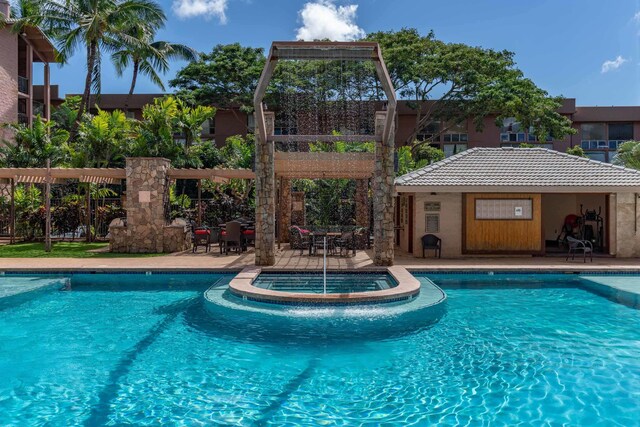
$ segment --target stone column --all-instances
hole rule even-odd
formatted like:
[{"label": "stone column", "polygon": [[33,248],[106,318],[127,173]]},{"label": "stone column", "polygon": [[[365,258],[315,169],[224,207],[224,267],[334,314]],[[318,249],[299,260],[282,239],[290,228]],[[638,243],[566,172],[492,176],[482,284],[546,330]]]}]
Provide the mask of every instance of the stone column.
[{"label": "stone column", "polygon": [[369,198],[368,194],[369,190],[369,179],[356,179],[355,202],[355,218],[357,226],[369,228],[370,224],[369,217]]},{"label": "stone column", "polygon": [[279,241],[283,243],[289,242],[289,229],[291,225],[291,209],[292,205],[291,186],[291,180],[286,178],[280,178],[280,197],[278,205],[279,209],[279,233],[280,231]]},{"label": "stone column", "polygon": [[[393,126],[387,141],[376,141],[375,154],[375,168],[373,184],[374,243],[374,264],[378,266],[392,266],[394,261],[394,222],[393,218],[394,208],[393,194],[394,190],[394,151],[395,147],[394,136],[395,130]],[[375,121],[375,135],[382,135],[387,113],[384,111],[376,112]]]},{"label": "stone column", "polygon": [[[255,265],[260,266],[269,266],[275,264],[275,198],[276,192],[274,166],[274,142],[262,141],[258,133],[256,136],[255,156],[256,192]],[[275,116],[273,112],[265,112],[266,135],[273,135]]]},{"label": "stone column", "polygon": [[126,158],[126,167],[127,196],[126,200],[127,222],[127,232],[129,239],[129,253],[158,253],[163,252],[163,229],[166,224],[165,213],[165,200],[168,195],[168,182],[167,173],[170,167],[170,161],[163,158]]}]

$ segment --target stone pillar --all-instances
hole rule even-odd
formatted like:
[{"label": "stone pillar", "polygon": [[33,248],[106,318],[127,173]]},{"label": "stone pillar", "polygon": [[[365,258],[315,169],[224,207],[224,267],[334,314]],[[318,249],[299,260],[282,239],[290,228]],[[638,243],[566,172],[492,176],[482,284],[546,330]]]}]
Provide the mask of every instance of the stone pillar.
[{"label": "stone pillar", "polygon": [[168,180],[167,173],[170,167],[170,161],[163,158],[126,158],[126,167],[127,197],[125,206],[127,213],[127,233],[129,237],[129,253],[158,253],[163,252],[163,229],[166,225],[165,212],[165,203],[168,196]]},{"label": "stone pillar", "polygon": [[[256,266],[269,266],[275,264],[275,197],[276,193],[274,163],[274,142],[262,141],[257,132],[255,149],[256,199],[255,262]],[[273,112],[265,112],[266,135],[273,135],[275,116]]]},{"label": "stone pillar", "polygon": [[637,193],[617,193],[615,200],[615,217],[610,216],[607,220],[612,221],[614,217],[616,222],[615,226],[616,236],[612,240],[616,243],[615,253],[617,257],[640,257],[640,230],[638,225],[640,224],[640,209],[637,208],[640,203],[639,197]]},{"label": "stone pillar", "polygon": [[[387,141],[377,141],[375,149],[375,169],[373,183],[374,244],[374,264],[378,266],[392,266],[394,261],[394,202],[393,198],[394,188],[394,153],[395,147],[394,136],[395,130],[393,126]],[[375,121],[375,135],[383,135],[387,112],[382,111],[376,112]]]},{"label": "stone pillar", "polygon": [[289,229],[291,225],[291,210],[292,206],[291,185],[291,180],[286,178],[280,178],[280,197],[278,205],[279,211],[279,240],[281,243],[285,243],[289,242]]},{"label": "stone pillar", "polygon": [[355,202],[355,218],[357,226],[369,228],[370,224],[369,217],[369,179],[356,179]]}]

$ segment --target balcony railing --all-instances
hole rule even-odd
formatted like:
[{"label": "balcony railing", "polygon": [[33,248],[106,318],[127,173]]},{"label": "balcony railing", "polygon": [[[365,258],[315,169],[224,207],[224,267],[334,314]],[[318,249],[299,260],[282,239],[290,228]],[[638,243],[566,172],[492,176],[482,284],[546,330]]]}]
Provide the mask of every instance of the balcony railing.
[{"label": "balcony railing", "polygon": [[25,77],[19,76],[18,77],[18,88],[19,92],[25,94],[29,95],[29,79]]}]

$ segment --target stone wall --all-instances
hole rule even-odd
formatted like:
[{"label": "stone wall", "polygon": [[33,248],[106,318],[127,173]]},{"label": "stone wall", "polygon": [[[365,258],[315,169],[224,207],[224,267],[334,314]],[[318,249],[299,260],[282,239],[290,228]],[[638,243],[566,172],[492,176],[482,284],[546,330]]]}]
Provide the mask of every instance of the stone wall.
[{"label": "stone wall", "polygon": [[370,208],[369,199],[369,179],[360,179],[356,180],[355,201],[355,218],[357,226],[369,228],[370,224],[369,212]]},{"label": "stone wall", "polygon": [[[375,169],[373,181],[373,204],[374,226],[374,264],[378,266],[388,266],[393,265],[394,257],[394,180],[395,176],[394,169],[394,126],[392,121],[392,129],[387,141],[376,141],[375,152]],[[375,123],[375,135],[382,135],[386,119],[387,111],[376,112]]]},{"label": "stone wall", "polygon": [[111,252],[128,253],[164,253],[182,251],[188,249],[190,242],[190,233],[185,224],[166,225],[165,207],[169,196],[169,180],[167,174],[170,167],[169,160],[161,158],[126,158],[126,167],[127,196],[124,204],[127,214],[126,226],[120,224],[110,226],[110,248]]},{"label": "stone wall", "polygon": [[291,179],[281,178],[280,181],[280,187],[278,209],[280,214],[279,217],[279,242],[284,243],[289,242],[289,229],[291,225],[292,194],[291,191]]},{"label": "stone wall", "polygon": [[166,253],[181,252],[187,250],[191,247],[191,233],[187,227],[180,225],[170,225],[163,228],[163,252]]},{"label": "stone wall", "polygon": [[[269,266],[275,264],[275,201],[276,193],[274,159],[274,142],[262,141],[258,133],[256,135],[255,157],[256,189],[256,219],[255,264],[259,266]],[[265,112],[265,122],[267,135],[273,135],[275,114],[271,112]]]}]

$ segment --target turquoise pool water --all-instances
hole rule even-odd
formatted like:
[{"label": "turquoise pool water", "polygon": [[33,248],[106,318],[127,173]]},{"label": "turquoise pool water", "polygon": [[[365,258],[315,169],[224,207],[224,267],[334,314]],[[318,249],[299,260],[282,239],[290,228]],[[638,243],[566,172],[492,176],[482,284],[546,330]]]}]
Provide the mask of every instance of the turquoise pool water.
[{"label": "turquoise pool water", "polygon": [[[326,289],[327,293],[347,293],[377,291],[398,286],[388,273],[351,273],[328,273],[327,278]],[[298,274],[276,273],[266,272],[268,273],[261,273],[253,283],[257,287],[277,291],[307,293],[318,293],[320,294],[324,292],[324,276],[320,273],[306,273]]]},{"label": "turquoise pool water", "polygon": [[[302,329],[293,334],[273,334],[278,320],[219,322],[204,309],[202,292],[215,282],[224,285],[232,275],[73,275],[71,291],[59,291],[62,279],[29,294],[0,299],[0,425],[248,425],[489,425],[639,425],[640,410],[640,312],[578,288],[580,281],[572,276],[478,276],[428,275],[448,293],[446,314],[434,325],[396,334],[370,334],[365,338],[336,341],[330,333],[323,339],[306,340]],[[342,333],[351,334],[347,320]],[[15,280],[5,275],[0,282]]]}]

